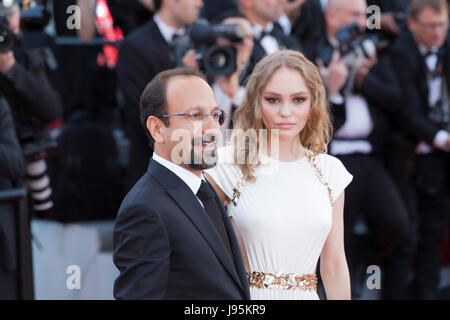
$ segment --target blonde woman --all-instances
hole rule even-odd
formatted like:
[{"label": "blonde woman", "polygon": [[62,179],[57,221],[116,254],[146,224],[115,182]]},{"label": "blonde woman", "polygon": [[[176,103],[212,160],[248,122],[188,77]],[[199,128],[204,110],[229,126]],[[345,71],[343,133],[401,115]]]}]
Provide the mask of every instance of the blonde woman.
[{"label": "blonde woman", "polygon": [[[325,90],[316,67],[299,52],[288,50],[281,50],[263,59],[258,63],[248,81],[244,101],[236,112],[234,121],[235,135],[230,145],[219,149],[219,164],[205,174],[223,201],[228,203],[228,212],[234,226],[238,230],[243,257],[247,262],[248,279],[252,299],[318,299],[316,268],[320,256],[320,273],[328,299],[350,299],[350,279],[344,250],[343,225],[344,190],[353,178],[338,159],[326,154],[332,130]],[[238,137],[247,132],[247,138]]]}]

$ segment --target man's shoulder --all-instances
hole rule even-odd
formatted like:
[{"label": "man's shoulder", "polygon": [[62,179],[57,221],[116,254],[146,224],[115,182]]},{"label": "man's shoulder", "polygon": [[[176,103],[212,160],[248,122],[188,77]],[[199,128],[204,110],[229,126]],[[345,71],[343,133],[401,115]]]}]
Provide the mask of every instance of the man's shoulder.
[{"label": "man's shoulder", "polygon": [[162,40],[162,35],[160,38],[158,35],[159,31],[157,26],[155,22],[151,19],[150,21],[136,29],[126,36],[123,42],[122,46],[127,46],[142,47],[148,44],[154,45],[155,40],[157,42]]},{"label": "man's shoulder", "polygon": [[143,175],[129,191],[123,200],[119,212],[130,206],[142,206],[150,208],[154,204],[164,196],[164,190],[158,182],[147,172]]},{"label": "man's shoulder", "polygon": [[392,53],[397,54],[401,54],[405,56],[409,56],[410,55],[414,52],[418,50],[417,48],[417,44],[411,32],[407,31],[408,32],[405,32],[396,39],[392,46],[391,51]]}]

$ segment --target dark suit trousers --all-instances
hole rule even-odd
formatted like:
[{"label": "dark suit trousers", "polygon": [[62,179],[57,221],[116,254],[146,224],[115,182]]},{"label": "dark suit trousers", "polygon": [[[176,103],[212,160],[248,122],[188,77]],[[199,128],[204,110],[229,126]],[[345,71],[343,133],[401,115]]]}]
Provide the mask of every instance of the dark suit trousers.
[{"label": "dark suit trousers", "polygon": [[415,180],[417,207],[416,228],[418,241],[415,258],[415,265],[414,298],[421,299],[436,299],[437,295],[439,280],[441,259],[441,249],[444,241],[445,231],[449,224],[450,213],[448,180],[450,176],[449,161],[448,154],[436,153],[436,154],[422,155],[416,156],[416,173]]},{"label": "dark suit trousers", "polygon": [[[354,177],[353,181],[346,190],[346,196],[344,212],[344,229],[346,253],[351,275],[353,281],[360,276],[351,272],[357,264],[363,262],[365,271],[368,265],[384,262],[384,280],[382,285],[383,293],[386,298],[401,296],[406,289],[407,279],[407,270],[409,266],[413,246],[410,242],[410,226],[407,211],[402,199],[395,185],[386,170],[374,156],[362,154],[352,154],[350,155],[337,156],[348,170]],[[358,238],[354,233],[355,224],[361,216],[368,227],[368,234],[362,238]]]}]

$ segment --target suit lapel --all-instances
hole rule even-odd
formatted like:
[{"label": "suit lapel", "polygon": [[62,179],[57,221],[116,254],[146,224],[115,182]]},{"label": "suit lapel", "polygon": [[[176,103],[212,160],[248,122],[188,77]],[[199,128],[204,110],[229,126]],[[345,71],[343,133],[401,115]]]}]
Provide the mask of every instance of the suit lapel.
[{"label": "suit lapel", "polygon": [[[171,171],[155,161],[151,160],[149,166],[148,172],[164,187],[170,196],[177,204],[203,237],[224,267],[241,289],[245,293],[240,279],[234,269],[232,262],[222,241],[214,225],[207,217],[197,198],[183,181]],[[235,250],[232,242],[233,254],[235,256]]]}]

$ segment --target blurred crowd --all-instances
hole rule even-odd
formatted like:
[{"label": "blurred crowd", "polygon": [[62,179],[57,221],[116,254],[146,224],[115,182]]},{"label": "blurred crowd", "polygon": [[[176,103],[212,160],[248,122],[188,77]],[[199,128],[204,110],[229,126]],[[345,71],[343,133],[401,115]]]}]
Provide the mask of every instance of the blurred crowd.
[{"label": "blurred crowd", "polygon": [[[339,158],[354,178],[346,193],[345,212],[345,244],[352,282],[352,294],[356,299],[360,295],[368,265],[380,265],[383,272],[382,299],[437,299],[441,265],[450,263],[449,229],[450,223],[450,49],[448,0],[122,0],[1,0],[0,11],[0,189],[25,188],[29,193],[30,216],[66,222],[114,218],[124,195],[145,171],[152,153],[139,119],[139,100],[144,87],[161,71],[179,66],[198,68],[205,73],[214,91],[217,103],[228,115],[222,131],[233,128],[233,114],[243,100],[246,80],[256,63],[263,57],[284,48],[300,51],[316,64],[326,87],[335,130],[328,152]],[[20,298],[16,286],[18,277],[13,205],[2,201],[0,195],[0,298]]]}]

